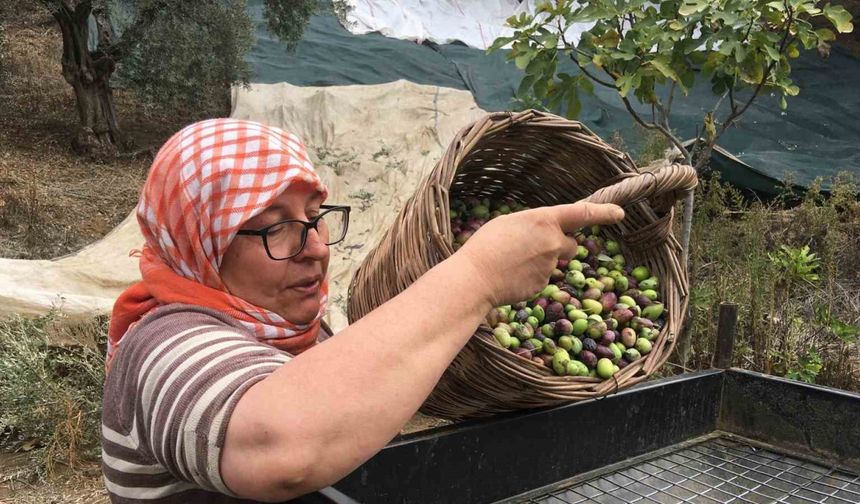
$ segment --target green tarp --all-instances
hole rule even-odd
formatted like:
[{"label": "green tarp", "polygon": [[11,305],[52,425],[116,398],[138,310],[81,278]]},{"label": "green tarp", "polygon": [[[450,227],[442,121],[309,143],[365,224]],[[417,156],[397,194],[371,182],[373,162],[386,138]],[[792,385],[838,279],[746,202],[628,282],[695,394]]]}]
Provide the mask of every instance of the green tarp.
[{"label": "green tarp", "polygon": [[[789,99],[789,109],[781,112],[775,96],[759,96],[739,122],[720,139],[720,146],[734,156],[715,155],[712,164],[729,182],[766,194],[775,193],[788,176],[796,185],[807,186],[817,177],[831,177],[841,171],[850,171],[860,177],[860,66],[860,60],[836,48],[826,61],[814,53],[806,53],[793,62],[793,77],[801,89],[800,95]],[[457,44],[423,44],[388,38],[378,34],[354,35],[344,29],[332,14],[314,16],[294,53],[266,31],[260,1],[251,1],[249,7],[257,25],[257,40],[247,58],[255,70],[254,82],[321,86],[353,84],[376,84],[402,79],[418,83],[470,90],[481,108],[489,111],[506,110],[516,106],[513,97],[523,73],[511,63],[506,63],[503,52],[487,55],[484,51]],[[616,130],[622,134],[628,147],[635,152],[639,139],[630,116],[613,90],[597,86],[594,96],[584,98],[580,119],[607,141]],[[676,98],[671,119],[672,125],[683,139],[693,138],[704,114],[717,100],[703,79],[687,97]],[[578,71],[569,63],[563,71],[573,74]]]}]

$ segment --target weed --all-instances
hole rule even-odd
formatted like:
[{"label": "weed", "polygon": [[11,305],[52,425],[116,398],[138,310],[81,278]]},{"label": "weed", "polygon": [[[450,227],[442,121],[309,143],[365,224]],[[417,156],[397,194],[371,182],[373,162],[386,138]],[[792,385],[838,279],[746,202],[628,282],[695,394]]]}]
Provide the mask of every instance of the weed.
[{"label": "weed", "polygon": [[363,211],[367,210],[372,203],[374,199],[374,194],[363,189],[352,193],[348,195],[349,198],[359,200],[360,202],[360,209]]},{"label": "weed", "polygon": [[357,156],[353,153],[342,150],[332,149],[322,147],[316,149],[317,165],[330,167],[337,176],[342,176],[348,169],[357,170],[359,166],[355,161]]},{"label": "weed", "polygon": [[382,143],[379,150],[373,153],[372,156],[373,161],[377,161],[381,157],[389,157],[391,154],[391,150],[386,147],[384,143]]},{"label": "weed", "polygon": [[98,457],[104,365],[103,348],[107,325],[106,316],[68,327],[57,313],[51,311],[48,315],[33,319],[17,316],[0,321],[0,405],[0,430],[16,433],[3,444],[28,443],[42,447],[32,451],[34,461],[50,473],[57,462],[75,468],[83,461]]},{"label": "weed", "polygon": [[[855,266],[860,260],[856,247],[845,246],[860,229],[860,214],[854,177],[843,173],[831,181],[830,198],[819,190],[825,181],[820,179],[796,199],[786,196],[767,202],[745,200],[738,190],[720,181],[717,173],[699,180],[691,243],[691,332],[692,356],[687,367],[708,367],[714,346],[719,302],[734,302],[740,307],[734,365],[754,370],[849,389],[860,390],[860,350],[855,339],[860,330],[855,328],[860,321],[860,277]],[[785,184],[787,193],[796,189],[790,181]]]}]

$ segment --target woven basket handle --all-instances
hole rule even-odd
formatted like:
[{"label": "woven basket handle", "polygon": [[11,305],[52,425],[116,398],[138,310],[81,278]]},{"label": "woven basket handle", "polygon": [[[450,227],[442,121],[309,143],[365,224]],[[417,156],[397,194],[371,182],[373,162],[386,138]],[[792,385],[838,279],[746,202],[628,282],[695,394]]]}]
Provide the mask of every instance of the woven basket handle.
[{"label": "woven basket handle", "polygon": [[683,194],[695,188],[697,184],[696,170],[690,166],[677,164],[673,164],[653,172],[633,173],[625,173],[620,176],[622,180],[611,185],[601,188],[583,201],[594,203],[612,203],[623,206],[645,199],[649,199],[653,202],[656,209],[668,211]]}]

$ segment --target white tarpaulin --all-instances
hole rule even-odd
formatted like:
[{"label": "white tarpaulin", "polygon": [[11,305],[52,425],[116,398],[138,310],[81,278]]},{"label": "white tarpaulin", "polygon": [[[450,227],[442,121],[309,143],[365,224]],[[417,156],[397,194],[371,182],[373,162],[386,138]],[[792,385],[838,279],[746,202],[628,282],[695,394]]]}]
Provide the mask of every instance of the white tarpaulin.
[{"label": "white tarpaulin", "polygon": [[[369,250],[375,245],[426,172],[432,168],[459,129],[485,114],[475,103],[470,92],[398,81],[374,86],[298,87],[287,84],[254,85],[250,90],[235,88],[233,96],[233,117],[255,120],[292,131],[304,140],[322,178],[330,190],[329,202],[349,205],[353,208],[347,240],[333,247],[329,270],[331,303],[326,320],[336,331],[345,327],[347,289],[353,273]],[[124,288],[139,279],[138,260],[129,256],[130,250],[141,247],[143,241],[134,216],[130,215],[123,223],[101,240],[70,256],[48,261],[0,259],[0,315],[16,313],[31,315],[44,313],[55,306],[72,318],[109,313],[116,298]]]},{"label": "white tarpaulin", "polygon": [[[350,8],[346,16],[346,28],[356,35],[377,32],[388,37],[422,42],[426,40],[441,44],[459,41],[474,48],[487,49],[499,36],[512,36],[513,30],[505,26],[505,20],[511,16],[523,12],[534,13],[537,0],[442,0],[429,2],[425,0],[347,0]],[[577,43],[582,32],[591,27],[591,24],[575,24],[565,33],[569,42]]]}]

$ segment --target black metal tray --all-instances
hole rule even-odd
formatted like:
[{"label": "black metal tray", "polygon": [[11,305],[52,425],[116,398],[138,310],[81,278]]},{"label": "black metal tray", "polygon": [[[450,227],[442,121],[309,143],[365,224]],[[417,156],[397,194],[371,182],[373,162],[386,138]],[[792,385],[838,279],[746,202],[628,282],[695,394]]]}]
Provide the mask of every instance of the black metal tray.
[{"label": "black metal tray", "polygon": [[734,369],[697,372],[648,382],[606,397],[553,408],[512,413],[485,420],[465,422],[397,438],[374,457],[328,490],[303,498],[301,502],[487,503],[542,502],[555,504],[581,502],[613,503],[632,502],[652,503],[709,502],[860,503],[860,395]]}]

